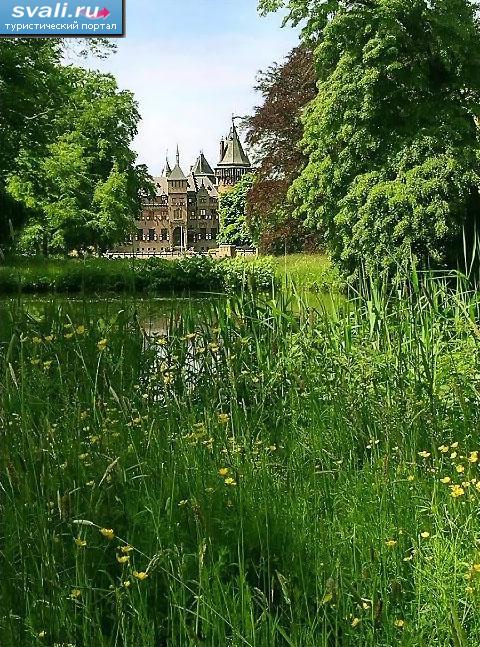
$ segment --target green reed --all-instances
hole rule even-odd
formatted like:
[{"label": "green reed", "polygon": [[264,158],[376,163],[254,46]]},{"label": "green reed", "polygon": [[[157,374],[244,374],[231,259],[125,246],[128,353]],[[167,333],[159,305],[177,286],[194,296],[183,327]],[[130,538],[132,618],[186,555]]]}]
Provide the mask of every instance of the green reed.
[{"label": "green reed", "polygon": [[50,645],[150,647],[159,645],[194,646],[469,645],[479,645],[480,560],[479,489],[479,298],[464,278],[413,276],[407,285],[386,286],[370,281],[348,296],[334,296],[315,307],[293,286],[270,296],[244,295],[171,307],[159,324],[148,326],[135,300],[73,303],[51,300],[30,308],[21,300],[0,304],[0,573],[0,645]]}]

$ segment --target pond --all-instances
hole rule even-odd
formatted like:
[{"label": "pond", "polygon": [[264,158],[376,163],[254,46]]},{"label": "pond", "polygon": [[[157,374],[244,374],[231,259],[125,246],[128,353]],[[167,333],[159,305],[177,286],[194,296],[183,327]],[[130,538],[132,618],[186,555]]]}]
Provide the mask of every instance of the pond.
[{"label": "pond", "polygon": [[91,297],[68,297],[61,295],[22,296],[17,298],[0,298],[0,320],[9,313],[19,314],[23,312],[40,321],[46,318],[53,309],[60,310],[66,317],[70,317],[74,321],[92,321],[94,318],[108,320],[115,318],[121,312],[127,310],[136,318],[147,335],[166,334],[172,323],[203,310],[208,311],[210,306],[221,303],[226,297],[220,294],[203,293],[192,297],[158,298],[141,298],[133,296]]}]

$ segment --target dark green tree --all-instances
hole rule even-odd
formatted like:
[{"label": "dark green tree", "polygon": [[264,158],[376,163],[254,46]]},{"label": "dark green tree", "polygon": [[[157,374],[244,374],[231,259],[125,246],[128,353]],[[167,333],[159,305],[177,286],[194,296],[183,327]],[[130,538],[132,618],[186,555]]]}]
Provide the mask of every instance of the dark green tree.
[{"label": "dark green tree", "polygon": [[261,0],[260,7],[264,12],[285,6],[293,23],[303,23],[305,39],[317,41],[316,58],[319,94],[305,113],[303,146],[310,161],[293,187],[298,211],[311,226],[324,229],[331,254],[346,273],[354,273],[362,263],[369,268],[393,269],[411,255],[426,265],[451,266],[462,256],[464,231],[468,240],[474,230],[479,208],[479,148],[477,120],[480,109],[480,31],[475,2],[467,0]]},{"label": "dark green tree", "polygon": [[219,210],[221,226],[221,232],[219,238],[220,243],[230,244],[240,246],[253,245],[252,236],[248,226],[246,216],[247,196],[253,185],[254,179],[253,174],[246,174],[242,178],[232,189],[222,195],[220,199]]}]

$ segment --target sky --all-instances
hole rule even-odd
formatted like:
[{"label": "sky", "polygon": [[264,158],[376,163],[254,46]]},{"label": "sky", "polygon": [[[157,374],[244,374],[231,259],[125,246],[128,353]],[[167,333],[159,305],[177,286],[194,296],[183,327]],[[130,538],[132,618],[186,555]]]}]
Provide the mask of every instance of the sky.
[{"label": "sky", "polygon": [[260,97],[254,93],[255,78],[259,69],[266,69],[273,61],[280,62],[298,41],[298,32],[291,28],[281,28],[282,16],[278,14],[260,18],[256,10],[257,0],[127,0],[126,38],[117,40],[117,53],[104,60],[88,60],[88,67],[115,74],[120,88],[133,90],[139,105],[142,121],[133,146],[139,156],[139,162],[147,164],[152,175],[161,174],[167,149],[172,163],[178,143],[183,170],[188,171],[202,149],[213,167],[218,163],[220,138],[228,133],[232,114],[242,116],[251,113],[253,106],[260,104]]}]

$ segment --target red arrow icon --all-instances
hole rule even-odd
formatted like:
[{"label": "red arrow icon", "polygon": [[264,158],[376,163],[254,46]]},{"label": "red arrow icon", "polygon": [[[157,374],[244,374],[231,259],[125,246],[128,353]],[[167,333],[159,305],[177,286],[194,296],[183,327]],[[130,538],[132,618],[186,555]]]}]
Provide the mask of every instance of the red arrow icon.
[{"label": "red arrow icon", "polygon": [[106,8],[104,7],[103,9],[97,12],[93,15],[87,15],[87,10],[83,8],[80,12],[80,14],[84,14],[86,17],[91,19],[108,18],[111,12]]}]

